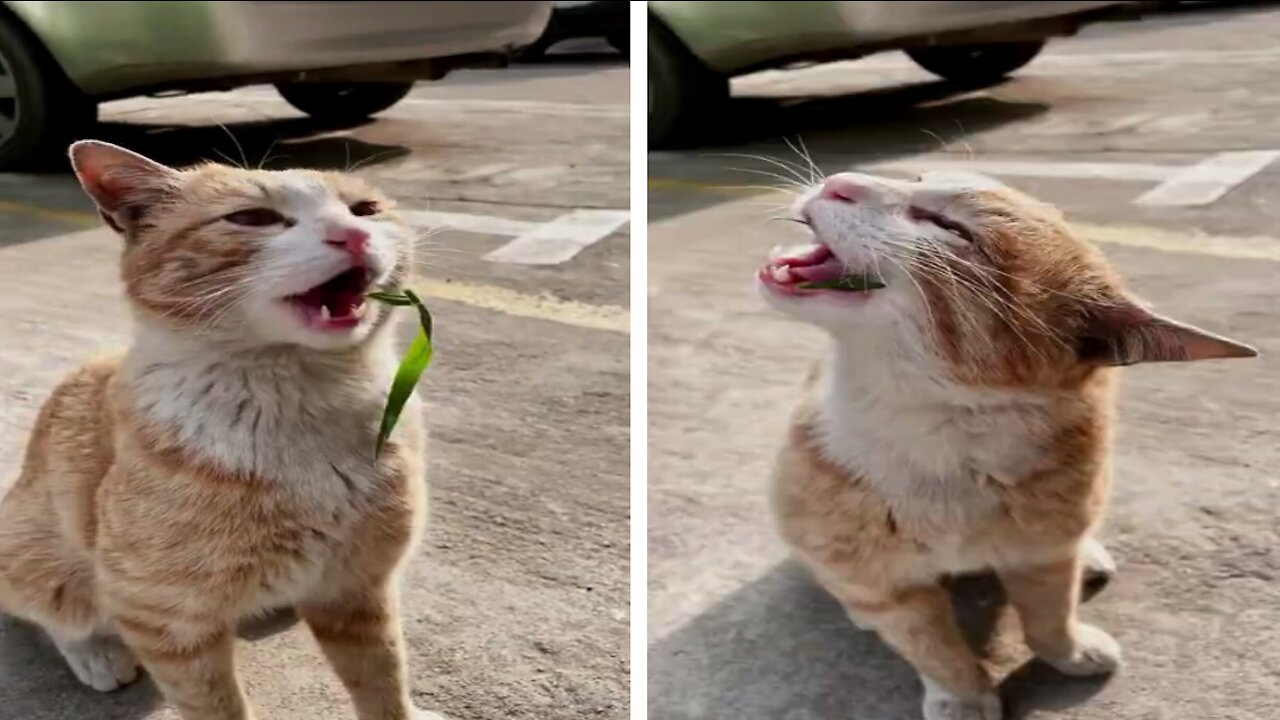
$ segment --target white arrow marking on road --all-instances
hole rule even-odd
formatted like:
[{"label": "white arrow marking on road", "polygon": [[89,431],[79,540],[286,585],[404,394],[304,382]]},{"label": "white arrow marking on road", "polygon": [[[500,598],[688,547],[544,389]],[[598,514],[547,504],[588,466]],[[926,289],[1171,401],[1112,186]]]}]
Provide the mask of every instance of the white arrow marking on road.
[{"label": "white arrow marking on road", "polygon": [[400,215],[412,226],[433,229],[451,229],[482,234],[518,236],[528,232],[542,223],[514,220],[492,216],[484,215],[427,211],[421,211],[401,211]]},{"label": "white arrow marking on road", "polygon": [[487,261],[533,265],[554,265],[566,262],[586,248],[611,234],[629,221],[629,212],[618,210],[580,209],[560,216],[548,222],[536,222],[507,219],[493,216],[429,211],[405,211],[400,214],[412,225],[419,227],[452,229],[483,234],[515,236],[515,239],[485,256]]},{"label": "white arrow marking on road", "polygon": [[992,175],[1023,177],[1119,180],[1124,181],[1163,181],[1184,168],[1177,166],[1137,163],[1030,161],[923,159],[875,164],[872,168],[905,171],[932,170],[968,172]]},{"label": "white arrow marking on road", "polygon": [[1235,187],[1264,169],[1280,156],[1280,151],[1243,151],[1221,153],[1196,164],[1183,169],[1134,201],[1136,204],[1154,206],[1194,206],[1211,204]]},{"label": "white arrow marking on road", "polygon": [[924,170],[962,171],[999,176],[1159,182],[1157,186],[1134,200],[1136,204],[1151,206],[1201,206],[1211,204],[1267,167],[1280,156],[1280,150],[1222,152],[1190,166],[1135,163],[1078,162],[931,159],[925,158],[876,164],[871,167],[877,170],[917,171]]},{"label": "white arrow marking on road", "polygon": [[576,210],[532,229],[484,257],[489,261],[534,265],[552,265],[566,262],[587,247],[609,235],[629,221],[629,213],[625,211],[609,210]]}]

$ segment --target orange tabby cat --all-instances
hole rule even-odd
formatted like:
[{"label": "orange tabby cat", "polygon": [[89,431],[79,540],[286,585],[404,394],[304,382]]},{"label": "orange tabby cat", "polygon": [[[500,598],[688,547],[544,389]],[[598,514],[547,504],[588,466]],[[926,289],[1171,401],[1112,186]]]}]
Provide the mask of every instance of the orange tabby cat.
[{"label": "orange tabby cat", "polygon": [[[859,625],[870,626],[917,669],[925,687],[923,714],[927,720],[998,720],[1003,712],[994,685],[958,631],[940,577],[993,568],[1001,578],[1032,652],[1065,674],[1104,674],[1117,668],[1121,650],[1109,634],[1076,619],[1083,565],[1105,573],[1111,568],[1105,549],[1089,538],[1101,516],[1108,487],[1114,365],[1254,356],[1252,348],[1158,316],[1129,295],[1097,249],[1072,233],[1057,211],[984,178],[936,174],[910,182],[839,173],[798,199],[796,219],[811,227],[817,246],[772,260],[757,275],[761,292],[774,307],[828,331],[833,350],[810,379],[774,472],[774,502],[782,536]],[[844,288],[813,287],[845,278]]]},{"label": "orange tabby cat", "polygon": [[399,285],[411,270],[412,235],[391,211],[390,202],[355,177],[298,170],[266,173],[212,165],[177,171],[107,143],[81,141],[70,149],[75,172],[108,224],[123,236],[122,278],[137,325],[133,344],[123,357],[90,362],[61,381],[39,414],[18,479],[0,505],[0,609],[43,626],[81,682],[104,692],[135,680],[139,661],[185,720],[246,720],[252,718],[234,669],[233,640],[237,622],[278,607],[295,606],[348,689],[361,720],[439,717],[411,708],[397,607],[397,571],[421,532],[425,510],[420,409],[414,400],[378,460],[372,456],[377,428],[396,364],[387,309],[364,301],[366,291]]}]

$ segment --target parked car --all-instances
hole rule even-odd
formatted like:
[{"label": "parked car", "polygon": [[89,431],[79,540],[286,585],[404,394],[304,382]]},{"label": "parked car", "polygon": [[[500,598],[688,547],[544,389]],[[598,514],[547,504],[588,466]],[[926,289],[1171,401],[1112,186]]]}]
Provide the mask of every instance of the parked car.
[{"label": "parked car", "polygon": [[617,0],[559,0],[554,3],[554,11],[550,22],[540,38],[531,45],[522,49],[519,54],[521,59],[532,60],[540,57],[554,45],[566,40],[582,38],[602,38],[623,55],[629,55],[629,2]]},{"label": "parked car", "polygon": [[1018,2],[940,1],[916,2],[698,2],[654,0],[648,3],[649,137],[652,145],[672,143],[692,128],[694,121],[729,97],[729,78],[760,70],[783,67],[797,63],[848,59],[888,50],[904,50],[918,65],[950,81],[983,82],[1000,78],[1032,61],[1050,37],[1074,33],[1081,25],[1109,18],[1137,3],[1056,1]]},{"label": "parked car", "polygon": [[247,84],[273,83],[287,102],[313,117],[328,120],[358,119],[391,107],[408,93],[416,79],[438,79],[454,68],[500,65],[511,51],[537,40],[548,23],[553,3],[540,1],[458,2],[47,2],[17,0],[0,2],[0,170],[25,165],[65,146],[95,121],[99,102],[144,94],[232,89]]}]

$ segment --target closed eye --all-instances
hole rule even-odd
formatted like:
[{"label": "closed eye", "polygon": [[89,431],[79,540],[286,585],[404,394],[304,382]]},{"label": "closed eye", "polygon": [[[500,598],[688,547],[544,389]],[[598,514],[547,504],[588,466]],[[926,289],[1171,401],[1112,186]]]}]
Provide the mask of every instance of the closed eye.
[{"label": "closed eye", "polygon": [[293,224],[284,215],[274,209],[262,207],[257,207],[236,211],[225,215],[222,219],[233,224],[248,227],[266,227],[276,225],[289,225]]},{"label": "closed eye", "polygon": [[938,213],[912,205],[910,209],[910,214],[913,219],[931,223],[967,242],[974,243],[974,237],[966,227]]}]

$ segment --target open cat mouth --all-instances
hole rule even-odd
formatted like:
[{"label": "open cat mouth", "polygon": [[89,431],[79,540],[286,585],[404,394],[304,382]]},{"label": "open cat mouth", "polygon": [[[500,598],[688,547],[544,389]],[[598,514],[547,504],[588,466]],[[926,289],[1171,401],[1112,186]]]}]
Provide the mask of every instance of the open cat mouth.
[{"label": "open cat mouth", "polygon": [[817,244],[805,252],[772,260],[762,267],[758,274],[760,281],[772,290],[793,295],[829,293],[860,294],[865,295],[886,286],[877,273],[852,271],[827,245]]},{"label": "open cat mouth", "polygon": [[347,270],[300,294],[290,296],[285,300],[301,310],[309,327],[322,330],[341,330],[356,327],[364,317],[366,304],[365,295],[370,288],[372,276],[367,268],[358,267]]}]

